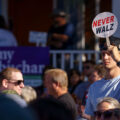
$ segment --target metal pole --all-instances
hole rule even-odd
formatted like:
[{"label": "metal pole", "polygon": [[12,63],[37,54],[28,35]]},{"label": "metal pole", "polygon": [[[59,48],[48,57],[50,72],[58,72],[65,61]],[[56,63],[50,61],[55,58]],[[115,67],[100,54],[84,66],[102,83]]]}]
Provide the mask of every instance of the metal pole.
[{"label": "metal pole", "polygon": [[[96,15],[99,14],[100,10],[100,0],[96,0]],[[95,36],[95,50],[98,51],[99,51],[99,38]],[[98,57],[96,52],[95,57],[97,58]]]}]

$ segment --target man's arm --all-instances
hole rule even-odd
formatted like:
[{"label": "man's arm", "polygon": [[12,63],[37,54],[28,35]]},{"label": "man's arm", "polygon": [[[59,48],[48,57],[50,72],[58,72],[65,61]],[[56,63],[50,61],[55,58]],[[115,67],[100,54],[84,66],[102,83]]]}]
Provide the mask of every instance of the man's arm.
[{"label": "man's arm", "polygon": [[69,36],[68,36],[64,34],[59,34],[55,33],[51,36],[54,38],[60,41],[65,42],[68,40]]},{"label": "man's arm", "polygon": [[[94,107],[92,103],[92,101],[93,103],[95,102],[93,98],[95,97],[93,95],[94,95],[94,91],[93,88],[94,88],[93,86],[90,86],[89,91],[88,91],[88,97],[86,102],[86,105],[85,105],[85,111],[83,112],[89,116],[89,119],[88,120],[94,120],[94,117],[93,116],[94,116]],[[93,101],[94,101],[94,102]]]},{"label": "man's arm", "polygon": [[74,28],[73,24],[67,24],[67,26],[64,33],[62,34],[54,33],[52,37],[63,42],[66,42],[69,38],[70,37],[72,36],[74,32]]},{"label": "man's arm", "polygon": [[110,45],[108,48],[108,52],[109,50],[110,52],[111,53],[113,58],[116,62],[120,62],[120,53],[117,47],[117,46]]}]

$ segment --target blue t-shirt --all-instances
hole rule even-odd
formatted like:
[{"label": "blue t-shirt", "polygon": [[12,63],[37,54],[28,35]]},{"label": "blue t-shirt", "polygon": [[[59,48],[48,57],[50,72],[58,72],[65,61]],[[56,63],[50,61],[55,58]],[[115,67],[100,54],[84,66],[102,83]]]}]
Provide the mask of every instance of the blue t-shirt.
[{"label": "blue t-shirt", "polygon": [[120,100],[120,76],[117,77],[113,79],[108,80],[102,79],[98,81],[97,81],[91,85],[89,89],[87,103],[85,109],[85,113],[92,116],[94,115],[94,112],[96,109],[97,104],[101,98],[106,97],[112,97],[118,100],[119,102]]},{"label": "blue t-shirt", "polygon": [[73,44],[75,41],[74,40],[75,34],[75,30],[74,25],[70,23],[66,23],[65,25],[61,26],[57,26],[57,27],[53,25],[53,27],[52,25],[48,32],[48,38],[52,39],[52,41],[58,41],[60,40],[51,36],[55,33],[58,34],[67,35],[68,36],[68,40],[66,42],[62,42],[62,46],[59,48],[58,48],[55,46],[51,45],[50,48],[51,49],[72,49]]},{"label": "blue t-shirt", "polygon": [[84,96],[85,92],[88,88],[90,84],[88,81],[86,82],[84,82],[78,85],[76,89],[74,90],[74,94],[80,99],[82,100]]}]

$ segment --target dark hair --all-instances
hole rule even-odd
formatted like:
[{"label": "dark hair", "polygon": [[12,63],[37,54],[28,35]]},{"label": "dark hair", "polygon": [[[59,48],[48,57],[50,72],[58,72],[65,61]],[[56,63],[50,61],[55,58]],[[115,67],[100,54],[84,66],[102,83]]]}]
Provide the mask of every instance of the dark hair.
[{"label": "dark hair", "polygon": [[29,105],[37,114],[39,119],[42,120],[73,120],[71,115],[69,111],[67,110],[66,109],[62,103],[56,99],[54,98],[40,98],[36,100],[31,102]]},{"label": "dark hair", "polygon": [[6,24],[3,16],[0,15],[0,28],[6,28]]},{"label": "dark hair", "polygon": [[102,77],[104,77],[106,75],[106,71],[103,65],[99,64],[94,66],[95,71],[97,71],[98,75]]},{"label": "dark hair", "polygon": [[82,64],[88,64],[95,65],[95,61],[91,60],[87,60]]},{"label": "dark hair", "polygon": [[[109,39],[111,45],[117,46],[117,47],[120,51],[120,45],[119,47],[120,43],[120,38],[112,36],[110,36]],[[100,43],[99,46],[100,50],[107,50],[108,48],[106,43],[106,39],[104,37],[101,41],[100,39]]]},{"label": "dark hair", "polygon": [[82,74],[78,71],[80,70],[75,69],[71,69],[68,74],[70,75],[68,76],[73,76],[71,75],[76,74],[80,76]]}]

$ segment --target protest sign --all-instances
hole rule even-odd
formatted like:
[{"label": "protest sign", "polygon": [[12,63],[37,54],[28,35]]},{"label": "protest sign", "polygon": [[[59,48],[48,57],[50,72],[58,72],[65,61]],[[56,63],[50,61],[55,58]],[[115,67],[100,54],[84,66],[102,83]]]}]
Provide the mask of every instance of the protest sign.
[{"label": "protest sign", "polygon": [[99,14],[94,18],[94,19],[92,23],[92,29],[95,35],[102,38],[106,38],[107,46],[111,45],[110,44],[109,37],[114,34],[117,28],[118,24],[118,22],[116,16],[112,13],[108,12],[104,12]]},{"label": "protest sign", "polygon": [[113,35],[117,28],[118,24],[118,22],[116,16],[112,13],[108,12],[105,12],[98,14],[94,19],[92,23],[92,29],[96,36],[103,38],[109,37],[109,36]]},{"label": "protest sign", "polygon": [[[17,68],[21,70],[25,77],[25,78],[29,78],[30,79],[29,80],[25,80],[26,84],[27,82],[28,84],[33,86],[41,84],[41,81],[40,81],[43,70],[45,66],[49,64],[49,48],[47,47],[0,47],[0,70],[1,72],[4,68],[9,67],[13,67]],[[34,79],[37,78],[37,80]],[[32,79],[31,81],[30,78]]]}]

